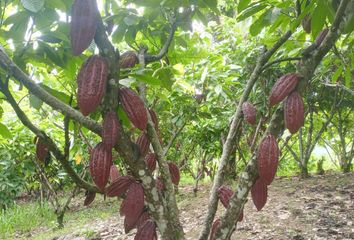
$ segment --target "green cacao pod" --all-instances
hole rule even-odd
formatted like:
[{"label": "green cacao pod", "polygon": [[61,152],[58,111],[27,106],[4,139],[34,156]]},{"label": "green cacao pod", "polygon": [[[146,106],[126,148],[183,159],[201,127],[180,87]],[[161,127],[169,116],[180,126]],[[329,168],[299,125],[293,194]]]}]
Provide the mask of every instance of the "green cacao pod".
[{"label": "green cacao pod", "polygon": [[70,31],[72,51],[74,56],[80,55],[84,50],[88,48],[94,38],[96,31],[99,19],[99,14],[97,6],[96,0],[75,0],[72,6],[72,12],[71,27]]},{"label": "green cacao pod", "polygon": [[105,93],[108,74],[108,64],[106,60],[102,57],[95,55],[90,57],[89,57],[82,67],[77,77],[78,89],[77,98],[79,107],[82,114],[86,116],[95,110],[100,104],[102,100]]}]

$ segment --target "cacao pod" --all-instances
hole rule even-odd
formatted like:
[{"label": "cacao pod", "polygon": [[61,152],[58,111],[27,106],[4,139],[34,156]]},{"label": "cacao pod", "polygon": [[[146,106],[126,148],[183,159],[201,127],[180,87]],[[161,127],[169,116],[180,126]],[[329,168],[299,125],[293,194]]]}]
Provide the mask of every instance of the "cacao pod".
[{"label": "cacao pod", "polygon": [[215,238],[216,233],[218,229],[220,226],[221,222],[220,218],[217,218],[213,223],[211,230],[210,237],[209,239],[212,240],[216,239]]},{"label": "cacao pod", "polygon": [[130,186],[125,198],[122,203],[121,206],[120,210],[120,214],[125,216],[124,223],[125,233],[127,233],[136,226],[138,220],[140,216],[144,209],[144,191],[141,185],[137,183],[132,183]]},{"label": "cacao pod", "polygon": [[140,226],[144,226],[143,225],[147,220],[151,219],[149,214],[147,210],[145,209],[141,214],[138,220],[136,225],[138,229],[142,227]]},{"label": "cacao pod", "polygon": [[259,212],[263,207],[264,207],[267,201],[267,184],[266,184],[259,178],[252,187],[251,192],[251,194],[253,202]]},{"label": "cacao pod", "polygon": [[38,136],[36,139],[36,155],[38,160],[44,162],[44,161],[49,153],[49,152],[46,146]]},{"label": "cacao pod", "polygon": [[150,153],[145,157],[145,161],[149,170],[152,172],[156,169],[156,155],[154,153]]},{"label": "cacao pod", "polygon": [[144,156],[148,153],[150,144],[150,141],[145,133],[142,133],[138,138],[136,144],[139,146],[140,152],[141,155]]},{"label": "cacao pod", "polygon": [[126,192],[129,188],[135,181],[131,176],[120,176],[106,189],[106,193],[108,197],[113,197],[120,196]]},{"label": "cacao pod", "polygon": [[121,128],[117,115],[114,111],[109,111],[105,116],[102,128],[102,140],[107,149],[111,149],[117,144],[119,133],[120,135]]},{"label": "cacao pod", "polygon": [[106,148],[102,142],[98,144],[97,144],[93,150],[92,150],[90,158],[90,172],[93,180],[96,185],[100,190],[104,189],[108,181],[110,173],[110,169],[112,165],[112,153],[111,149],[106,149]]},{"label": "cacao pod", "polygon": [[221,202],[225,208],[228,208],[229,206],[229,202],[231,198],[234,193],[230,188],[225,186],[221,186],[218,190],[217,193],[218,191],[218,196]]},{"label": "cacao pod", "polygon": [[78,89],[77,97],[78,105],[83,115],[87,116],[89,114],[95,110],[100,104],[105,93],[108,74],[108,64],[106,60],[102,57],[95,55],[88,58],[82,67],[77,77]]},{"label": "cacao pod", "polygon": [[171,162],[168,162],[169,170],[171,176],[171,180],[173,184],[177,186],[179,185],[180,177],[180,172],[178,167],[175,163]]},{"label": "cacao pod", "polygon": [[262,141],[259,146],[257,155],[257,159],[258,171],[260,178],[265,184],[270,185],[274,178],[277,170],[278,162],[280,153],[277,142],[274,136],[272,135],[267,135]]},{"label": "cacao pod", "polygon": [[97,193],[93,192],[87,191],[86,197],[84,201],[84,206],[88,206],[89,205],[94,201],[96,194]]},{"label": "cacao pod", "polygon": [[242,105],[242,111],[246,120],[249,124],[254,125],[256,124],[256,110],[254,106],[249,102],[244,102]]},{"label": "cacao pod", "polygon": [[72,6],[72,14],[70,34],[71,38],[71,43],[73,55],[77,56],[81,54],[84,50],[88,48],[94,38],[96,31],[99,19],[99,12],[97,6],[96,0],[75,0]]},{"label": "cacao pod", "polygon": [[269,102],[270,106],[274,106],[282,101],[294,90],[297,85],[299,81],[299,76],[295,73],[290,73],[292,74],[287,74],[279,78],[274,85],[271,91],[269,98]]},{"label": "cacao pod", "polygon": [[157,177],[156,182],[156,186],[159,191],[163,191],[165,188],[164,184],[162,182],[160,177]]},{"label": "cacao pod", "polygon": [[310,34],[311,32],[311,17],[310,15],[306,15],[302,20],[301,23],[303,28],[306,33]]},{"label": "cacao pod", "polygon": [[115,167],[117,166],[113,164],[110,169],[110,175],[109,180],[111,183],[115,181],[119,176],[120,178],[120,174],[117,167]]},{"label": "cacao pod", "polygon": [[149,219],[140,227],[142,228],[138,228],[138,230],[135,236],[134,240],[155,240],[157,239],[156,226],[155,222],[153,220]]},{"label": "cacao pod", "polygon": [[119,91],[119,99],[124,110],[126,112],[129,119],[132,123],[134,126],[143,131],[146,128],[147,124],[147,111],[145,107],[144,103],[137,94],[133,91],[127,88],[121,88]]},{"label": "cacao pod", "polygon": [[138,58],[135,52],[133,51],[125,51],[120,57],[119,65],[120,69],[132,68],[133,67],[139,62]]},{"label": "cacao pod", "polygon": [[284,116],[285,126],[290,132],[290,133],[294,134],[303,126],[304,122],[304,104],[302,98],[298,92],[296,91],[295,91],[289,95],[285,101],[284,106]]},{"label": "cacao pod", "polygon": [[322,30],[318,35],[316,38],[315,42],[317,46],[321,45],[321,44],[326,36],[328,34],[329,30],[327,27],[326,29]]},{"label": "cacao pod", "polygon": [[154,124],[156,131],[158,131],[158,118],[156,113],[153,109],[149,109],[149,111],[152,121]]}]

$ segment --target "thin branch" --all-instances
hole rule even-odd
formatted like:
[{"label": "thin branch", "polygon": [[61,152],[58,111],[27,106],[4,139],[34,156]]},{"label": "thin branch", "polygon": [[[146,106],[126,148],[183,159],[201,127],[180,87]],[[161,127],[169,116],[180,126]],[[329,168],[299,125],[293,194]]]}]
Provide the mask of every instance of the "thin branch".
[{"label": "thin branch", "polygon": [[288,58],[278,59],[268,63],[269,64],[264,65],[264,67],[262,68],[262,72],[263,71],[273,65],[281,62],[296,61],[298,61],[302,59],[301,57],[290,57]]},{"label": "thin branch", "polygon": [[167,53],[172,41],[174,37],[175,32],[177,28],[177,24],[176,20],[174,20],[171,26],[171,27],[168,38],[167,39],[164,45],[161,49],[160,52],[156,55],[145,55],[145,63],[147,64],[152,62],[157,61],[163,58]]},{"label": "thin branch", "polygon": [[[234,195],[230,200],[230,205],[221,219],[220,227],[218,229],[216,233],[216,240],[221,240],[230,239],[230,238],[236,227],[239,215],[247,199],[248,193],[250,190],[258,175],[256,165],[256,156],[254,153],[253,156],[250,160],[246,168],[246,170],[240,177],[240,179]],[[313,76],[315,70],[326,54],[339,38],[339,34],[337,33],[339,25],[343,17],[344,12],[349,0],[343,0],[339,7],[331,30],[325,39],[323,44],[311,55],[303,59],[302,64],[298,68],[301,76],[303,77],[302,82],[298,87],[299,92],[300,91],[305,88],[306,85]],[[281,135],[284,129],[284,124],[278,124],[283,122],[284,119],[282,106],[279,106],[275,113],[273,115],[272,119],[265,135],[270,134],[277,136]]]},{"label": "thin branch", "polygon": [[182,131],[186,125],[187,123],[187,122],[186,120],[178,130],[173,133],[173,135],[166,146],[163,151],[164,152],[164,156],[166,156],[167,153],[178,136]]},{"label": "thin branch", "polygon": [[274,53],[289,39],[293,32],[288,31],[275,43],[273,47],[261,55],[248,81],[242,96],[239,102],[232,121],[225,144],[223,146],[223,150],[219,166],[217,172],[215,176],[213,186],[210,195],[207,214],[203,224],[203,228],[198,240],[207,240],[213,220],[217,209],[218,199],[217,195],[217,191],[222,184],[224,179],[224,172],[233,146],[236,133],[237,127],[241,119],[242,110],[242,105],[248,98],[254,85],[258,79],[262,71],[263,66],[267,63]]},{"label": "thin branch", "polygon": [[322,82],[322,84],[328,87],[338,88],[336,87],[338,87],[342,89],[353,96],[354,96],[354,91],[349,88],[348,88],[342,84],[331,84]]},{"label": "thin branch", "polygon": [[43,142],[48,148],[49,151],[53,153],[56,158],[61,164],[66,171],[74,182],[78,185],[90,191],[97,192],[101,192],[97,187],[81,179],[71,166],[70,164],[52,139],[34,125],[28,118],[25,113],[21,110],[16,101],[11,94],[7,86],[0,80],[0,88],[3,94],[6,96],[7,100],[14,110],[24,126],[26,126],[30,130],[37,136],[40,137]]}]

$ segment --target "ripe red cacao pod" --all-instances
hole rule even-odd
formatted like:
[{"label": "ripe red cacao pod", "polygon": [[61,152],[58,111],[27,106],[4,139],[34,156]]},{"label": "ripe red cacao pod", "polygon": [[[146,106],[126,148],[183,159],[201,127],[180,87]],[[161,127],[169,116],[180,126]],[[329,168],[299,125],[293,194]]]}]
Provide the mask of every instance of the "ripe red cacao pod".
[{"label": "ripe red cacao pod", "polygon": [[105,93],[108,74],[108,64],[106,60],[102,57],[96,55],[89,57],[83,65],[77,77],[78,89],[77,98],[79,107],[83,115],[87,116],[89,114],[95,110],[100,104],[102,100]]},{"label": "ripe red cacao pod", "polygon": [[179,184],[180,178],[180,172],[178,166],[176,164],[172,162],[168,162],[169,170],[171,176],[171,180],[173,184],[177,186]]},{"label": "ripe red cacao pod", "polygon": [[140,152],[141,155],[144,156],[148,153],[150,144],[150,141],[145,133],[142,133],[138,138],[136,142],[137,145],[139,146]]},{"label": "ripe red cacao pod", "polygon": [[156,226],[155,222],[152,220],[150,219],[146,221],[145,222],[138,230],[135,236],[134,240],[155,240],[157,239]]},{"label": "ripe red cacao pod", "polygon": [[121,131],[121,127],[117,115],[114,111],[110,111],[106,113],[103,123],[102,130],[102,140],[103,144],[108,148],[106,149],[112,149],[117,143],[119,135]]},{"label": "ripe red cacao pod", "polygon": [[284,103],[284,116],[285,126],[290,132],[290,133],[294,134],[303,126],[304,122],[304,104],[302,98],[298,92],[294,90],[294,92],[290,94]]},{"label": "ripe red cacao pod", "polygon": [[251,194],[253,202],[259,212],[263,207],[264,207],[267,201],[267,184],[262,181],[263,180],[259,178],[252,187],[251,192]]},{"label": "ripe red cacao pod", "polygon": [[113,197],[120,196],[126,192],[129,188],[135,181],[133,177],[129,176],[120,176],[106,189],[106,193],[108,197]]},{"label": "ripe red cacao pod", "polygon": [[316,38],[315,42],[317,46],[321,45],[321,44],[326,36],[328,34],[329,30],[330,29],[326,28],[320,32]]},{"label": "ripe red cacao pod", "polygon": [[45,159],[49,153],[48,148],[46,146],[38,136],[36,139],[36,156],[38,160],[44,162]]},{"label": "ripe red cacao pod", "polygon": [[97,144],[93,150],[92,150],[90,158],[90,172],[93,180],[96,185],[100,190],[104,190],[105,187],[108,181],[110,173],[110,169],[112,165],[112,151],[111,149],[107,149],[102,142],[98,144]]},{"label": "ripe red cacao pod", "polygon": [[156,113],[153,109],[149,109],[149,111],[152,121],[154,124],[156,131],[158,131],[158,118]]},{"label": "ripe red cacao pod", "polygon": [[218,190],[217,193],[218,191],[218,196],[221,202],[225,208],[228,208],[229,206],[229,202],[231,198],[234,193],[230,188],[225,186],[221,186]]},{"label": "ripe red cacao pod", "polygon": [[113,164],[110,169],[110,175],[109,180],[111,183],[115,181],[119,176],[120,178],[120,174],[117,167],[115,167],[117,166]]},{"label": "ripe red cacao pod", "polygon": [[270,185],[274,178],[277,170],[278,162],[280,153],[277,142],[274,136],[272,135],[268,135],[263,139],[258,148],[257,157],[257,163],[258,171],[260,178],[265,184]]},{"label": "ripe red cacao pod", "polygon": [[146,163],[148,168],[151,172],[155,170],[156,168],[156,154],[154,153],[150,153],[146,155],[145,160]]},{"label": "ripe red cacao pod", "polygon": [[248,102],[244,102],[242,105],[242,111],[245,118],[245,119],[249,124],[254,125],[256,124],[256,109],[253,105],[252,103]]},{"label": "ripe red cacao pod", "polygon": [[310,15],[306,15],[302,20],[301,23],[303,28],[306,33],[310,34],[311,32],[311,17]]},{"label": "ripe red cacao pod", "polygon": [[160,177],[157,177],[156,182],[156,186],[159,191],[163,191],[165,188],[164,184],[162,182]]},{"label": "ripe red cacao pod", "polygon": [[126,51],[120,56],[119,65],[120,69],[132,68],[133,67],[139,62],[138,58],[135,52],[133,51]]},{"label": "ripe red cacao pod", "polygon": [[144,208],[144,193],[143,189],[141,185],[137,183],[132,183],[130,186],[125,198],[122,203],[120,210],[121,215],[125,215],[124,223],[125,233],[127,233],[136,226],[138,220]]},{"label": "ripe red cacao pod", "polygon": [[99,19],[99,12],[97,6],[96,0],[75,0],[72,6],[72,10],[71,29],[70,28],[71,43],[73,55],[77,56],[81,54],[84,50],[88,48],[94,38],[96,31]]},{"label": "ripe red cacao pod", "polygon": [[147,111],[145,107],[144,103],[136,93],[130,89],[126,88],[121,88],[119,91],[119,99],[121,104],[129,119],[132,123],[134,126],[143,131],[146,128],[147,124]]},{"label": "ripe red cacao pod", "polygon": [[84,206],[88,206],[94,201],[96,194],[97,193],[88,191],[86,195],[86,197],[84,201]]},{"label": "ripe red cacao pod", "polygon": [[220,226],[221,222],[220,218],[217,218],[213,223],[211,230],[210,237],[209,239],[212,240],[216,239],[215,238],[216,233],[218,229]]},{"label": "ripe red cacao pod", "polygon": [[138,220],[136,225],[138,229],[142,227],[147,220],[151,219],[149,214],[147,210],[144,210],[141,214]]},{"label": "ripe red cacao pod", "polygon": [[269,102],[270,106],[274,106],[282,101],[294,90],[297,85],[299,81],[299,76],[295,73],[290,73],[292,74],[287,74],[279,78],[274,85],[271,91],[269,98]]}]

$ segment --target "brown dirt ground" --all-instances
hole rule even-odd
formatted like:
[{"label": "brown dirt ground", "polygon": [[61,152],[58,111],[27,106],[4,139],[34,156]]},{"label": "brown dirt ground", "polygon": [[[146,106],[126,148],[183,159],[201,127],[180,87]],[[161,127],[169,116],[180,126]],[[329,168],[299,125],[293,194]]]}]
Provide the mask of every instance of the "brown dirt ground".
[{"label": "brown dirt ground", "polygon": [[[303,180],[296,177],[288,178],[277,178],[269,188],[267,205],[258,213],[250,198],[246,204],[244,212],[244,220],[238,224],[236,232],[232,236],[232,240],[240,239],[247,240],[263,239],[268,240],[272,239],[279,240],[287,239],[298,240],[312,239],[317,240],[354,239],[354,173],[347,174],[337,174],[321,176],[316,176]],[[207,207],[209,185],[200,185],[200,190],[195,198],[192,186],[180,186],[178,197],[182,222],[184,226],[187,239],[197,239]],[[123,234],[123,218],[117,216],[106,220],[87,223],[87,228],[96,233],[90,239],[122,239],[127,240],[134,239],[134,231],[127,235]],[[87,239],[77,232],[54,239]],[[220,203],[218,211],[219,217],[225,210]]]}]

